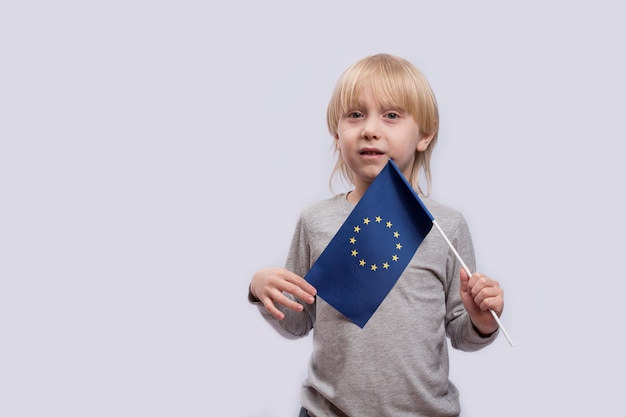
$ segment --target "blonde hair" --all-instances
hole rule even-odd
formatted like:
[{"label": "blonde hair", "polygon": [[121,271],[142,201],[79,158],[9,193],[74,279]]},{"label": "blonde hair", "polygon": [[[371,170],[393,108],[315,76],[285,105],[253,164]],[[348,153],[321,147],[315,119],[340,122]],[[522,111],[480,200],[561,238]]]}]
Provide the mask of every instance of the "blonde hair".
[{"label": "blonde hair", "polygon": [[[437,103],[433,92],[428,82],[422,73],[413,65],[405,59],[387,54],[378,54],[363,58],[345,70],[339,79],[329,102],[327,110],[327,123],[329,131],[334,139],[337,135],[338,125],[341,115],[358,104],[359,95],[369,87],[380,103],[397,105],[407,111],[413,118],[418,125],[422,136],[432,136],[429,146],[424,152],[415,151],[415,159],[409,179],[410,184],[422,194],[427,195],[419,185],[419,172],[423,169],[429,192],[431,185],[431,172],[430,165],[431,155],[438,136],[439,118]],[[341,156],[339,149],[335,148],[337,160],[330,179],[332,188],[332,180],[338,174],[353,185],[353,175]]]}]

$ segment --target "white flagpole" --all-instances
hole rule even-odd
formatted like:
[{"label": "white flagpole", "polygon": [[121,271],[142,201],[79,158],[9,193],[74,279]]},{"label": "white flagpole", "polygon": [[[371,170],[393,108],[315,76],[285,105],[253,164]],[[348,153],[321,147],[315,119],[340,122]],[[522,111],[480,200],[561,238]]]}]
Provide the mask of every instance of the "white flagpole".
[{"label": "white flagpole", "polygon": [[[458,260],[469,277],[471,277],[472,273],[464,262],[461,257],[436,221],[433,218],[433,224],[438,230],[443,237],[446,242],[451,249]],[[512,340],[509,336],[496,313],[491,309],[489,310],[511,347],[515,346],[514,345]]]}]

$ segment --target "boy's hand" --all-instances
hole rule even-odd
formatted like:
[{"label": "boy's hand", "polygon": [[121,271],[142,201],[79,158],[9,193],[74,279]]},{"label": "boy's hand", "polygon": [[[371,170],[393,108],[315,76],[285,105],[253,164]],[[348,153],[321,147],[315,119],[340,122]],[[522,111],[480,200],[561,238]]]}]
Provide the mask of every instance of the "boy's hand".
[{"label": "boy's hand", "polygon": [[484,335],[488,335],[494,332],[498,329],[498,324],[489,311],[490,309],[494,311],[498,317],[501,315],[504,306],[503,291],[500,287],[498,282],[480,273],[473,273],[470,278],[462,267],[461,269],[460,278],[460,291],[462,301],[466,310],[469,314],[472,322],[479,332]]},{"label": "boy's hand", "polygon": [[289,293],[301,300],[309,304],[313,304],[316,293],[316,289],[303,278],[291,272],[284,268],[270,267],[261,270],[254,274],[250,286],[250,291],[252,295],[262,302],[266,309],[279,320],[284,319],[284,313],[274,306],[274,302],[295,311],[299,312],[303,310],[302,304],[292,300],[284,295],[283,292]]}]

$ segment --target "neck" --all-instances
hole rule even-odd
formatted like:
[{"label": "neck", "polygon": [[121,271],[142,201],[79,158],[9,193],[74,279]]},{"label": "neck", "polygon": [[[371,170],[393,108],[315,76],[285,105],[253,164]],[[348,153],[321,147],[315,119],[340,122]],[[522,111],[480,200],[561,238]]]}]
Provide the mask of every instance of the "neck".
[{"label": "neck", "polygon": [[355,188],[355,189],[349,192],[348,193],[346,197],[347,201],[354,204],[357,204],[360,200],[364,194],[364,190],[362,191],[358,189]]}]

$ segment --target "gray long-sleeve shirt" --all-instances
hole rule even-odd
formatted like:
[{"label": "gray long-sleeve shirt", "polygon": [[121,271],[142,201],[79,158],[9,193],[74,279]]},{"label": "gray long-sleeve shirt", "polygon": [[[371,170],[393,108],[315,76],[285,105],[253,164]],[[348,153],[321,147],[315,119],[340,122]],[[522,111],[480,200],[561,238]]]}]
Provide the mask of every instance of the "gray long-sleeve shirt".
[{"label": "gray long-sleeve shirt", "polygon": [[[288,338],[304,337],[313,329],[313,349],[307,378],[304,382],[301,400],[303,405],[313,417],[377,417],[458,416],[460,412],[458,390],[448,378],[449,368],[446,334],[454,347],[466,351],[477,350],[491,343],[498,336],[483,337],[477,333],[462,305],[459,290],[459,275],[461,266],[441,235],[434,228],[424,240],[400,278],[363,329],[353,323],[318,296],[312,305],[305,304],[301,313],[282,308],[286,315],[283,320],[277,321],[261,304],[257,304],[264,318],[282,335]],[[345,193],[316,204],[303,211],[296,227],[286,265],[287,269],[304,277],[355,206],[346,200]],[[471,270],[475,268],[474,251],[468,227],[462,214],[424,197],[423,201]]]}]

